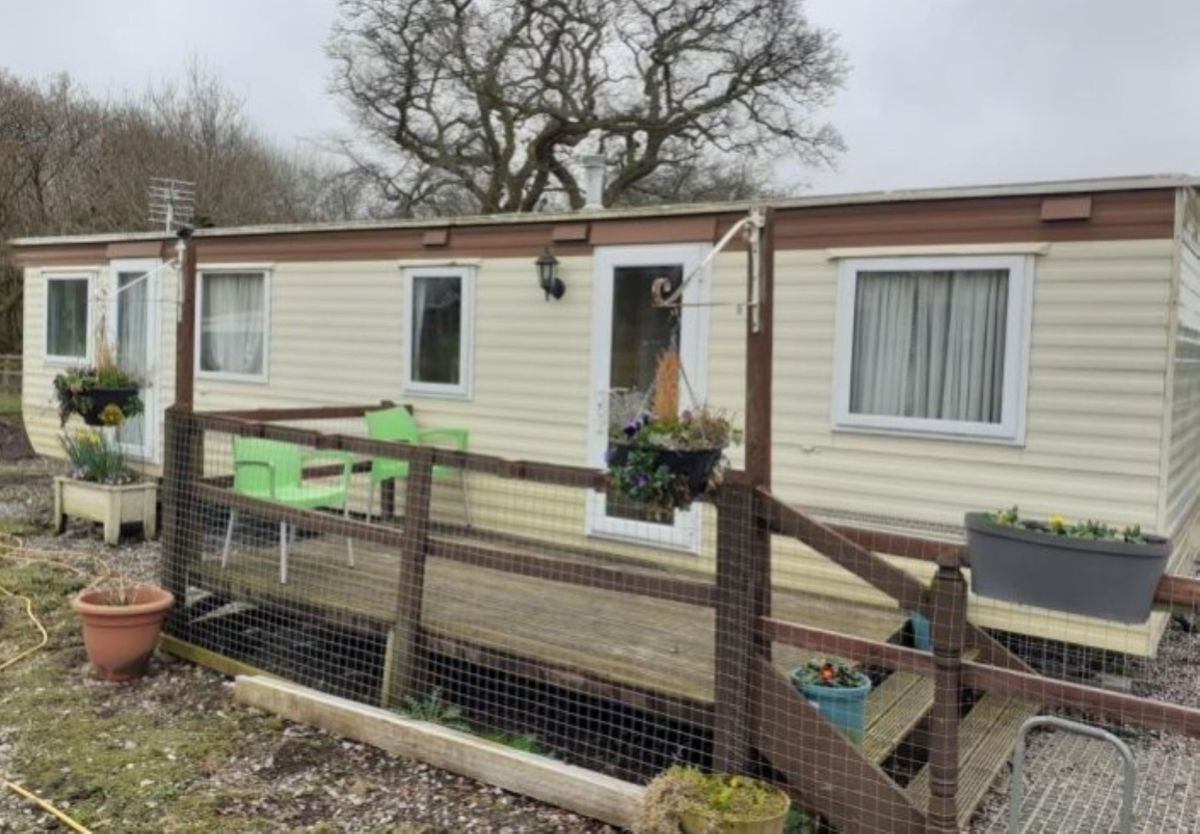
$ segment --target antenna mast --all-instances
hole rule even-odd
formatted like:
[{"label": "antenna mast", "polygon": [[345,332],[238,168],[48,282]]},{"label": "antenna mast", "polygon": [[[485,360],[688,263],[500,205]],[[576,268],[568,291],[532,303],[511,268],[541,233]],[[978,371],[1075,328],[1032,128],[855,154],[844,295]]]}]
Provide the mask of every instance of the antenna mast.
[{"label": "antenna mast", "polygon": [[190,226],[193,221],[195,202],[195,183],[172,178],[159,178],[155,177],[150,179],[148,191],[149,199],[149,219],[151,223],[160,224],[167,233],[175,233],[181,226]]}]

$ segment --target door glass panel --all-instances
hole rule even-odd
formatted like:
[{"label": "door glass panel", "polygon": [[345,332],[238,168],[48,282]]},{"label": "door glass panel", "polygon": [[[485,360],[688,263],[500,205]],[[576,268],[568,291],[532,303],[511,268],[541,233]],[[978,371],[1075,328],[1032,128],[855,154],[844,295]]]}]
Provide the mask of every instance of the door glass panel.
[{"label": "door glass panel", "polygon": [[[652,305],[652,285],[657,278],[667,277],[673,291],[682,280],[682,265],[662,267],[616,267],[613,276],[612,331],[609,384],[610,396],[610,418],[618,422],[635,416],[628,413],[630,396],[645,395],[651,389],[659,356],[678,342],[680,332],[679,317],[673,309]],[[672,526],[672,520],[655,517],[630,499],[609,493],[606,497],[606,514],[611,517],[642,521]]]},{"label": "door glass panel", "polygon": [[[117,296],[117,326],[116,349],[117,359],[122,368],[144,382],[148,377],[149,336],[148,325],[150,320],[148,308],[149,290],[147,279],[133,285],[142,276],[143,272],[121,272],[118,276],[118,285],[121,289]],[[145,415],[139,415],[125,421],[117,430],[117,438],[120,443],[141,450],[145,439]],[[144,389],[141,398],[145,399]]]}]

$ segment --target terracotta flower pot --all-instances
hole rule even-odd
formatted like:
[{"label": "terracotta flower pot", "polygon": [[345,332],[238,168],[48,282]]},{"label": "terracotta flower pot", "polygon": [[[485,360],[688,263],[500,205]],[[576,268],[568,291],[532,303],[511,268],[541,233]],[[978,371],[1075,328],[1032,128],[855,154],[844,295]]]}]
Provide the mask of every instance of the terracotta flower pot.
[{"label": "terracotta flower pot", "polygon": [[111,592],[101,588],[86,589],[76,596],[71,604],[81,618],[84,642],[89,660],[97,676],[108,681],[123,681],[140,677],[145,671],[158,639],[163,621],[174,603],[174,595],[163,589],[149,585],[137,587],[133,592],[133,603],[128,605],[104,604]]}]

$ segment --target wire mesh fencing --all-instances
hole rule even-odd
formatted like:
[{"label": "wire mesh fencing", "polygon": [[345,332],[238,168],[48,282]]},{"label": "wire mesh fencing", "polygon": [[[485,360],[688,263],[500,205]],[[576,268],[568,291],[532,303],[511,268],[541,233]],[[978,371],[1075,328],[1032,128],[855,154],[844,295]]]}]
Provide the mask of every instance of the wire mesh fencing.
[{"label": "wire mesh fencing", "polygon": [[[804,514],[732,474],[715,493],[684,512],[657,518],[609,493],[603,475],[591,469],[502,459],[468,452],[452,433],[415,443],[380,440],[368,426],[369,409],[335,408],[273,414],[173,415],[168,429],[164,576],[182,601],[167,628],[172,637],[240,664],[329,692],[641,783],[675,763],[758,775],[787,789],[795,802],[792,830],[951,831],[970,825],[994,831],[1016,733],[1030,716],[1059,709],[1170,742],[1180,774],[1197,761],[1187,735],[1200,733],[1196,718],[1186,685],[1170,681],[1200,669],[1186,604],[1162,614],[1163,624],[1123,624],[1009,606],[1005,630],[979,628],[961,543],[861,529]],[[1038,779],[1080,773],[1091,791],[1101,784],[1039,741],[1030,748],[1031,807],[1046,807]],[[860,601],[819,597],[809,587],[814,569],[858,583]],[[1140,639],[1155,644],[1143,657],[1127,649]]]}]

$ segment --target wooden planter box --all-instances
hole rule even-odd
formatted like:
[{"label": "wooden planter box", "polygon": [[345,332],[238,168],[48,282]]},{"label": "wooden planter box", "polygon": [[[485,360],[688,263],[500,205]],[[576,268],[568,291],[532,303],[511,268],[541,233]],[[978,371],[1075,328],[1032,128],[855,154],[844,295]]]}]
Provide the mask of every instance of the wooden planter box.
[{"label": "wooden planter box", "polygon": [[115,547],[119,542],[121,523],[142,523],[145,539],[156,537],[156,514],[157,482],[149,481],[120,485],[108,485],[82,481],[62,476],[54,478],[54,516],[56,532],[64,531],[68,515],[104,524],[104,542]]}]

